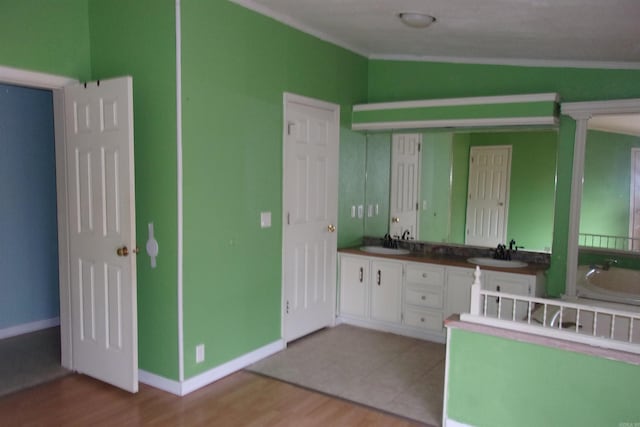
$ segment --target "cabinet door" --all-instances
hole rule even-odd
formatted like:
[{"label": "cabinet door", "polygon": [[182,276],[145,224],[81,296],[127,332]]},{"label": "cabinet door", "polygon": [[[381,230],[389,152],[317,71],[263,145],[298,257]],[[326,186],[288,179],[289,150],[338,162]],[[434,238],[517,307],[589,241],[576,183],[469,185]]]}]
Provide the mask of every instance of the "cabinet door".
[{"label": "cabinet door", "polygon": [[[494,291],[517,295],[528,296],[532,296],[535,286],[535,276],[532,276],[491,271],[484,274],[485,278],[483,282],[483,288]],[[498,298],[489,298],[487,302],[487,314],[493,317],[498,317],[498,310],[500,311],[499,318],[511,320],[514,319],[513,301],[504,299],[498,308]],[[515,309],[515,320],[521,320],[525,319],[528,313],[528,304],[525,302],[517,302]]]},{"label": "cabinet door", "polygon": [[371,311],[370,315],[372,319],[377,320],[393,322],[400,322],[401,318],[401,311],[400,307],[401,301],[401,284],[402,280],[403,264],[398,262],[376,261],[371,261]]},{"label": "cabinet door", "polygon": [[364,317],[367,313],[367,290],[369,278],[369,260],[362,258],[342,255],[340,259],[340,313]]},{"label": "cabinet door", "polygon": [[454,268],[447,268],[447,276],[445,300],[445,319],[453,314],[469,313],[470,309],[471,290],[471,286],[474,280],[474,269]]}]

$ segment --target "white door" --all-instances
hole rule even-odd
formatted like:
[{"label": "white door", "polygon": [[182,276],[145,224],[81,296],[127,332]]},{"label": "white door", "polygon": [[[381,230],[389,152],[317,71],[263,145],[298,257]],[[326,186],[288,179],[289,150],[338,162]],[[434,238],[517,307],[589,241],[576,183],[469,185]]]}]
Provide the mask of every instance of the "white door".
[{"label": "white door", "polygon": [[631,181],[630,186],[631,190],[630,201],[630,232],[629,234],[631,238],[629,245],[629,250],[636,251],[640,251],[640,148],[632,148],[631,153]]},{"label": "white door", "polygon": [[67,169],[67,179],[69,191],[69,257],[70,267],[73,369],[131,392],[138,391],[137,358],[137,328],[135,238],[132,79],[126,77],[110,80],[69,86],[64,89]]},{"label": "white door", "polygon": [[283,233],[283,336],[287,342],[334,323],[335,315],[336,285],[338,171],[339,135],[339,106],[285,93],[284,133],[283,212],[284,216]]},{"label": "white door", "polygon": [[466,244],[481,246],[494,246],[505,243],[507,219],[511,156],[511,146],[486,146],[482,147],[471,147],[469,165],[469,175],[466,226]]},{"label": "white door", "polygon": [[390,224],[389,229],[391,235],[401,237],[407,230],[410,237],[417,238],[418,234],[418,212],[420,169],[420,148],[422,140],[422,134],[394,134],[392,141],[392,155],[390,203]]}]

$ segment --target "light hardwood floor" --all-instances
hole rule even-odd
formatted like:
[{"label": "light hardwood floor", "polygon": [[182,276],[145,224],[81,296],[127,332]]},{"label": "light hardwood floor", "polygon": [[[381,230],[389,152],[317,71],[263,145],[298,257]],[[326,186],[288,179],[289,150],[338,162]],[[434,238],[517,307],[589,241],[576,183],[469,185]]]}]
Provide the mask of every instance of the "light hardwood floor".
[{"label": "light hardwood floor", "polygon": [[52,382],[0,398],[0,426],[182,426],[186,427],[203,426],[375,426],[409,427],[422,425],[414,422],[342,400],[248,372],[241,371],[181,398],[142,384],[139,393],[133,395],[82,375],[74,374]]}]

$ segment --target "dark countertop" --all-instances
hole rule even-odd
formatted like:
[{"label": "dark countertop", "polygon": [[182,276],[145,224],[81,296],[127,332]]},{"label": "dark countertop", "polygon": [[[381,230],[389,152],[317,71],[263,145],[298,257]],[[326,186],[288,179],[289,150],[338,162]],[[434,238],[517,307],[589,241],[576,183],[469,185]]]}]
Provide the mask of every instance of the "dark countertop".
[{"label": "dark countertop", "polygon": [[[460,257],[448,255],[437,256],[420,254],[394,255],[377,254],[363,251],[358,248],[344,248],[338,250],[338,252],[348,254],[372,257],[384,258],[394,260],[417,262],[474,269],[477,266],[468,262],[466,257]],[[535,275],[548,269],[550,265],[544,264],[529,263],[526,267],[512,268],[504,268],[489,266],[480,266],[480,270],[487,270],[518,274],[531,275]]]}]

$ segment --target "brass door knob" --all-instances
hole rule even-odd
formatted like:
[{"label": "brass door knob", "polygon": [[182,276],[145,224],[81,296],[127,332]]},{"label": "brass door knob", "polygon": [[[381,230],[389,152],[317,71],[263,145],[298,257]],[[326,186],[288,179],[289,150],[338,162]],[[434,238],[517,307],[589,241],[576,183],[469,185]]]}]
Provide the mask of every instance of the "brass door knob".
[{"label": "brass door knob", "polygon": [[327,228],[328,231],[332,233],[336,231],[336,227],[333,224],[329,224]]},{"label": "brass door knob", "polygon": [[[129,255],[129,250],[126,245],[122,247],[117,249],[116,252],[118,256],[125,257]],[[141,251],[140,250],[139,247],[136,246],[132,251],[132,253],[137,254]]]},{"label": "brass door knob", "polygon": [[400,218],[398,217],[393,217],[392,220],[393,223],[398,223],[400,222]]}]

